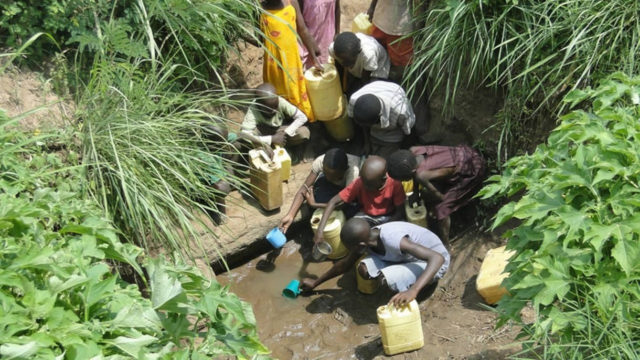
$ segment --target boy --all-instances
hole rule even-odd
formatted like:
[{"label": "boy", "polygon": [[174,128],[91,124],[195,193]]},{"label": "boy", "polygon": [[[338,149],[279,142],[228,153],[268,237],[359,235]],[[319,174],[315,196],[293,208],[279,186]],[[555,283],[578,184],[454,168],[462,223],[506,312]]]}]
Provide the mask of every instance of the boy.
[{"label": "boy", "polygon": [[348,71],[351,77],[347,77],[347,81],[343,87],[347,95],[350,95],[364,85],[370,82],[371,78],[387,79],[389,75],[390,64],[389,57],[386,50],[372,37],[361,33],[343,32],[338,35],[333,43],[329,44],[329,54],[341,65]]},{"label": "boy", "polygon": [[385,158],[395,151],[399,149],[406,135],[410,135],[416,120],[412,106],[403,89],[395,83],[384,81],[374,81],[364,86],[352,95],[347,108],[348,116],[364,129],[365,151],[369,154],[374,154]]},{"label": "boy", "polygon": [[316,158],[312,164],[311,170],[307,178],[294,197],[292,204],[288,212],[278,225],[285,234],[288,229],[304,201],[306,199],[309,206],[316,208],[322,208],[326,207],[326,203],[349,184],[358,177],[359,171],[360,157],[345,153],[342,149],[336,148],[332,148],[323,155]]},{"label": "boy", "polygon": [[302,279],[301,288],[306,291],[311,290],[327,280],[344,273],[354,265],[363,252],[368,252],[368,256],[357,265],[357,270],[364,279],[376,279],[382,284],[387,284],[391,290],[398,293],[391,298],[389,303],[398,306],[403,306],[414,300],[422,289],[427,285],[443,277],[449,267],[450,255],[438,237],[427,229],[407,222],[391,222],[371,228],[369,224],[362,219],[354,218],[347,221],[343,227],[340,234],[342,243],[350,250],[349,255],[335,263],[330,269],[315,280],[308,278]]},{"label": "boy", "polygon": [[241,131],[248,134],[256,136],[262,143],[267,145],[292,146],[299,145],[310,139],[310,130],[304,125],[308,120],[306,115],[300,110],[283,98],[277,95],[274,86],[268,83],[263,83],[254,90],[257,97],[247,111],[241,126]]},{"label": "boy", "polygon": [[416,188],[421,185],[425,194],[430,196],[430,201],[426,201],[427,205],[435,203],[434,210],[439,225],[441,237],[444,243],[448,245],[450,225],[450,214],[468,203],[482,185],[485,171],[485,161],[479,153],[466,145],[456,146],[457,147],[441,146],[416,146],[406,150],[398,150],[390,156],[389,176],[402,182],[413,178],[414,188],[414,194],[420,197],[420,191]]},{"label": "boy", "polygon": [[388,177],[386,173],[386,162],[383,158],[376,156],[370,156],[365,161],[361,168],[359,177],[331,199],[325,209],[314,238],[315,243],[323,242],[323,231],[330,214],[336,206],[357,201],[361,209],[354,217],[363,219],[375,226],[387,222],[401,220],[404,215],[404,208],[405,194],[401,183]]}]

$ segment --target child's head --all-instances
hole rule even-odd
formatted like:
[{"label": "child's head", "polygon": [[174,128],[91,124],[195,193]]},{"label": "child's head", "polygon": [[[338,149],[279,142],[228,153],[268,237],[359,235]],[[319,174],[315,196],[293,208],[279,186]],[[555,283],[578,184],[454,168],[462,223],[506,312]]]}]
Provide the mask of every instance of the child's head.
[{"label": "child's head", "polygon": [[338,183],[342,181],[344,177],[346,171],[348,167],[348,161],[346,153],[342,149],[338,148],[332,148],[325,153],[323,161],[323,173],[327,180],[333,183]]},{"label": "child's head", "polygon": [[345,67],[350,68],[354,66],[358,56],[361,51],[361,45],[360,40],[354,33],[350,32],[341,32],[336,38],[334,42],[334,55],[337,61]]},{"label": "child's head", "polygon": [[411,151],[402,149],[404,150],[398,150],[391,154],[389,157],[388,173],[393,179],[401,181],[407,181],[413,178],[417,167],[417,163],[415,155]]},{"label": "child's head", "polygon": [[274,116],[278,108],[279,100],[275,88],[272,84],[268,83],[264,83],[253,89],[256,96],[256,104],[260,113],[266,118],[270,118]]},{"label": "child's head", "polygon": [[370,226],[366,220],[359,218],[352,218],[345,222],[345,223],[341,230],[340,235],[341,240],[344,245],[351,251],[355,250],[362,246],[366,246],[369,242],[370,234]]},{"label": "child's head", "polygon": [[381,113],[382,107],[380,100],[375,95],[371,94],[364,94],[357,99],[354,105],[353,111],[354,117],[354,121],[361,126],[369,127],[379,122]]},{"label": "child's head", "polygon": [[222,148],[221,144],[226,144],[228,137],[228,130],[225,125],[215,123],[214,124],[208,125],[204,128],[204,137],[207,141],[207,146],[209,150],[214,151],[218,151]]},{"label": "child's head", "polygon": [[370,191],[379,190],[383,188],[385,184],[387,179],[386,170],[386,160],[383,158],[378,156],[372,155],[367,158],[362,166],[360,173],[360,178],[362,179],[363,185],[366,189]]}]

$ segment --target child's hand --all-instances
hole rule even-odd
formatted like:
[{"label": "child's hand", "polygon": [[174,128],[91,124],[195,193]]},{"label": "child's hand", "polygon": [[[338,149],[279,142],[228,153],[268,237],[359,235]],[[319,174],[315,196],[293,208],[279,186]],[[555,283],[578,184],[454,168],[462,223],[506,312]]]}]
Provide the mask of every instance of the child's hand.
[{"label": "child's hand", "polygon": [[309,278],[305,278],[301,280],[301,282],[300,289],[303,291],[310,291],[314,289],[316,285],[314,280]]},{"label": "child's hand", "polygon": [[401,307],[406,305],[410,302],[416,298],[417,294],[410,288],[409,290],[401,292],[395,295],[390,299],[389,304],[391,304],[396,307]]},{"label": "child's hand", "polygon": [[272,135],[271,141],[273,145],[278,145],[284,147],[286,143],[286,136],[284,132],[276,132],[276,134]]},{"label": "child's hand", "polygon": [[287,234],[286,233],[293,221],[293,217],[288,215],[281,220],[279,227],[283,233]]}]

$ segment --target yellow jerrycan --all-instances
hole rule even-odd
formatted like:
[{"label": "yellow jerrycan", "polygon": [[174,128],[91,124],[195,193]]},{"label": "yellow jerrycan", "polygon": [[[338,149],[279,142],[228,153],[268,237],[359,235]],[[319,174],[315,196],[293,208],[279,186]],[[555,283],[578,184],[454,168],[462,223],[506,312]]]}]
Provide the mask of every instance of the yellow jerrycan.
[{"label": "yellow jerrycan", "polygon": [[370,35],[372,28],[372,24],[370,21],[369,16],[365,13],[360,13],[356,15],[352,22],[351,29],[352,32],[356,33],[358,32]]},{"label": "yellow jerrycan", "polygon": [[328,121],[323,121],[326,129],[330,136],[335,140],[341,142],[349,141],[354,136],[354,130],[352,121],[348,118],[346,107],[341,116],[335,119]]},{"label": "yellow jerrycan", "polygon": [[391,305],[386,305],[378,307],[377,314],[384,352],[388,355],[392,355],[421,348],[424,344],[424,340],[420,313],[417,301],[413,300],[408,305],[398,308]]},{"label": "yellow jerrycan", "polygon": [[313,67],[304,72],[304,76],[308,94],[312,109],[316,119],[322,121],[328,121],[340,117],[346,107],[346,100],[343,96],[340,80],[336,67],[332,64],[324,64],[322,69]]},{"label": "yellow jerrycan", "polygon": [[408,201],[405,201],[405,211],[408,222],[427,228],[427,211],[425,206],[422,200],[421,200],[410,205]]},{"label": "yellow jerrycan", "polygon": [[290,177],[291,173],[291,158],[287,151],[283,148],[279,146],[275,146],[274,155],[273,161],[279,164],[281,168],[281,181],[288,181]]},{"label": "yellow jerrycan", "polygon": [[368,294],[372,294],[376,292],[379,286],[378,279],[364,279],[358,271],[358,267],[360,263],[367,255],[362,255],[356,263],[356,276],[357,288],[361,293]]},{"label": "yellow jerrycan", "polygon": [[278,208],[282,205],[283,199],[283,195],[280,164],[271,160],[263,150],[258,150],[254,149],[249,151],[250,169],[250,181],[253,195],[265,210],[273,210]]},{"label": "yellow jerrycan", "polygon": [[[323,232],[324,240],[332,246],[332,252],[326,256],[330,259],[338,259],[347,255],[348,250],[342,243],[340,239],[340,232],[345,220],[343,212],[339,210],[334,210],[330,215]],[[310,221],[313,232],[316,233],[324,211],[324,209],[320,208],[314,211]]]},{"label": "yellow jerrycan", "polygon": [[514,253],[513,251],[507,251],[505,245],[488,251],[483,261],[478,275],[476,279],[476,287],[479,294],[480,294],[487,304],[496,304],[507,291],[504,287],[501,286],[502,281],[509,275],[504,271],[509,259]]}]

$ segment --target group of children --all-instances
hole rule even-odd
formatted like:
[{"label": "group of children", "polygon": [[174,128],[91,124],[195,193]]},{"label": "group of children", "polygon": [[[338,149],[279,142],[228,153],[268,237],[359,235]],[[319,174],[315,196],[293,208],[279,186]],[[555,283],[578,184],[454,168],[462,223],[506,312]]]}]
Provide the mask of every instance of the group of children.
[{"label": "group of children", "polygon": [[[256,97],[246,114],[241,126],[245,142],[252,147],[276,145],[290,147],[322,140],[314,139],[313,115],[305,85],[303,73],[306,68],[322,66],[331,57],[343,75],[343,91],[348,97],[347,115],[363,130],[361,151],[357,154],[348,154],[341,148],[333,148],[314,160],[311,170],[278,227],[286,233],[304,202],[314,208],[325,208],[314,239],[316,244],[323,240],[323,229],[332,210],[340,208],[348,219],[341,230],[341,241],[350,251],[349,255],[335,263],[333,267],[315,280],[302,279],[302,290],[311,290],[326,280],[344,272],[353,265],[366,249],[369,255],[357,263],[358,272],[365,279],[377,279],[399,293],[390,300],[398,306],[414,299],[423,287],[442,276],[447,269],[450,259],[447,249],[450,223],[449,215],[468,202],[482,183],[485,165],[481,156],[468,146],[413,146],[408,139],[417,120],[412,105],[402,87],[398,84],[405,66],[410,63],[412,54],[412,39],[405,36],[413,30],[413,1],[399,0],[372,0],[368,13],[373,25],[370,34],[340,32],[340,0],[263,0],[260,26],[264,34],[263,84],[253,90]],[[408,199],[401,181],[413,180],[411,203],[423,198],[438,222],[436,234],[425,228],[405,222],[404,203]]]}]

